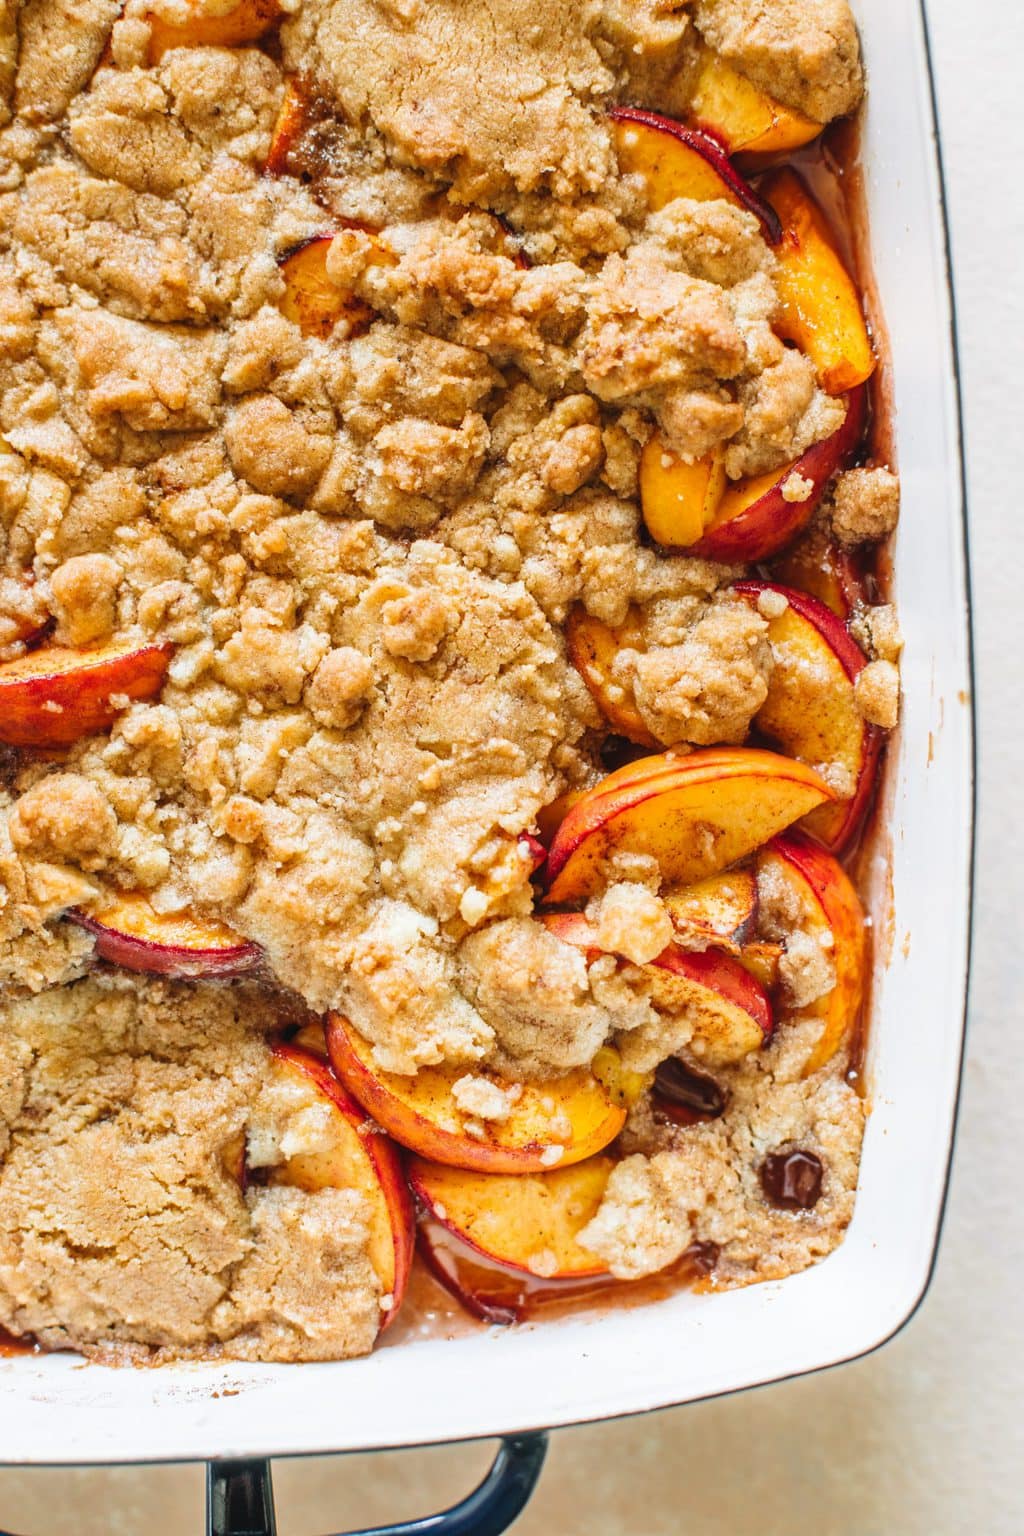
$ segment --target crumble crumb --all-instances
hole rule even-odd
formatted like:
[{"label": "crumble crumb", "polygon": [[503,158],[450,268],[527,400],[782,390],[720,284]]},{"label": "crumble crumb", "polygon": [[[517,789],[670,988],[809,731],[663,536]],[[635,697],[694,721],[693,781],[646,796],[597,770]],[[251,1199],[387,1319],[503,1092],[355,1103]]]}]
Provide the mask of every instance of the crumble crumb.
[{"label": "crumble crumb", "polygon": [[898,669],[891,660],[878,660],[867,663],[855,682],[854,694],[857,707],[866,721],[885,729],[893,729],[898,722],[900,686]]},{"label": "crumble crumb", "polygon": [[607,887],[603,894],[588,909],[588,915],[594,926],[595,947],[623,956],[637,965],[646,964],[663,951],[672,940],[674,931],[670,915],[661,900],[641,884],[618,882]]},{"label": "crumble crumb", "polygon": [[850,622],[851,632],[866,651],[876,659],[897,663],[903,648],[903,638],[896,609],[890,603],[863,608],[856,612]]},{"label": "crumble crumb", "polygon": [[109,639],[114,631],[116,617],[115,600],[121,576],[119,564],[103,554],[73,556],[55,569],[50,578],[51,607],[57,622],[55,641],[73,647],[82,647]]},{"label": "crumble crumb", "polygon": [[780,617],[786,610],[789,605],[785,594],[778,591],[766,588],[758,594],[757,603],[757,609],[763,618],[769,620]]},{"label": "crumble crumb", "polygon": [[802,503],[807,501],[814,492],[814,482],[802,476],[795,470],[783,481],[781,492],[783,499],[788,503]]},{"label": "crumble crumb", "polygon": [[895,529],[899,517],[900,489],[898,477],[885,467],[847,470],[837,478],[832,494],[831,518],[833,529],[842,543],[851,545],[883,539]]},{"label": "crumble crumb", "polygon": [[522,1094],[521,1084],[511,1084],[503,1088],[500,1084],[482,1076],[468,1074],[454,1081],[452,1089],[453,1096],[460,1109],[466,1114],[491,1123],[505,1123]]}]

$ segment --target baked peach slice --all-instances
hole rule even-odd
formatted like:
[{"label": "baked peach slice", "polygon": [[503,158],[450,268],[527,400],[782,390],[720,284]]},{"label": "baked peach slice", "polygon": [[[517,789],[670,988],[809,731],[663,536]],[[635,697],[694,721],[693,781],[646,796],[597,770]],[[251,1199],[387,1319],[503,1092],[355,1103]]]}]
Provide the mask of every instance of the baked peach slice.
[{"label": "baked peach slice", "polygon": [[289,1036],[287,1043],[294,1047],[302,1049],[316,1056],[325,1063],[328,1059],[323,1021],[317,1017],[311,1017],[294,1034]]},{"label": "baked peach slice", "polygon": [[642,617],[638,609],[631,609],[622,625],[609,626],[578,605],[569,614],[565,631],[568,655],[601,711],[615,732],[642,746],[658,747],[658,741],[647,729],[630,691],[615,679],[613,669],[615,658],[623,648],[645,649],[642,634]]},{"label": "baked peach slice", "polygon": [[505,1121],[476,1121],[460,1109],[453,1091],[456,1081],[473,1070],[443,1066],[423,1067],[412,1077],[383,1071],[374,1061],[373,1048],[340,1014],[330,1013],[326,1027],[327,1048],[333,1068],[341,1082],[387,1132],[408,1149],[431,1160],[471,1171],[514,1174],[545,1172],[555,1164],[566,1167],[599,1152],[619,1134],[627,1111],[592,1073],[581,1068],[553,1081],[524,1084]]},{"label": "baked peach slice", "polygon": [[369,328],[375,313],[368,304],[332,282],[327,274],[327,256],[334,234],[319,234],[291,249],[278,263],[285,285],[285,291],[279,303],[280,311],[306,335],[326,339],[340,322],[344,322],[347,336],[357,335]]},{"label": "baked peach slice", "polygon": [[605,886],[608,859],[616,853],[643,854],[657,860],[665,886],[690,885],[738,862],[802,816],[836,798],[817,771],[800,762],[754,748],[711,748],[682,756],[670,751],[629,764],[607,777],[580,799],[561,823],[550,846],[545,872],[547,905],[577,905]]},{"label": "baked peach slice", "polygon": [[164,682],[174,647],[168,644],[141,645],[136,642],[114,642],[104,646],[82,650],[51,646],[43,647],[0,666],[0,741],[19,747],[53,748],[69,746],[86,735],[107,729],[131,701],[149,699],[158,694]]},{"label": "baked peach slice", "polygon": [[656,542],[666,547],[689,547],[697,543],[715,516],[727,487],[723,450],[717,449],[702,458],[688,462],[671,452],[664,444],[659,434],[655,433],[647,442],[641,454],[639,469],[639,490],[642,515],[648,531]]},{"label": "baked peach slice", "polygon": [[774,327],[779,335],[796,343],[814,363],[822,389],[836,396],[863,384],[874,371],[876,364],[857,286],[845,266],[824,213],[798,175],[788,168],[769,174],[761,189],[781,220],[784,235],[776,251],[778,262],[776,285],[781,308]]},{"label": "baked peach slice", "polygon": [[288,1185],[312,1192],[325,1188],[355,1188],[365,1198],[369,1228],[369,1258],[381,1284],[383,1328],[396,1316],[408,1283],[415,1244],[415,1217],[401,1153],[348,1094],[322,1059],[294,1044],[279,1042],[272,1048],[272,1071],[300,1091],[306,1090],[311,1105],[329,1106],[331,1112],[320,1144],[315,1150],[295,1153],[282,1165],[269,1170],[270,1185]]},{"label": "baked peach slice", "polygon": [[545,852],[561,823],[570,810],[582,797],[585,791],[578,788],[572,788],[564,791],[552,801],[537,812],[536,821],[539,835],[538,840]]},{"label": "baked peach slice", "polygon": [[742,581],[732,589],[756,607],[764,593],[786,600],[784,610],[768,619],[768,637],[774,660],[767,696],[755,718],[757,728],[793,756],[819,769],[833,785],[844,783],[849,786],[836,802],[813,811],[802,825],[828,847],[838,851],[847,845],[859,826],[871,797],[884,734],[863,719],[855,699],[855,682],[868,661],[840,619],[822,603],[808,594],[767,582]]},{"label": "baked peach slice", "polygon": [[694,1019],[694,1047],[703,1063],[711,1067],[731,1065],[768,1043],[775,1027],[772,1006],[764,987],[739,959],[712,948],[698,952],[688,952],[673,944],[669,946],[645,969],[652,982],[651,1001],[661,1011],[688,1012]]},{"label": "baked peach slice", "polygon": [[655,212],[679,197],[700,201],[724,199],[756,215],[766,239],[776,245],[783,231],[777,214],[737,171],[720,141],[701,130],[644,109],[620,105],[611,111],[612,133],[621,172],[642,177],[650,208]]},{"label": "baked peach slice", "polygon": [[733,67],[715,50],[705,49],[702,54],[688,113],[695,124],[718,137],[730,153],[781,154],[802,147],[821,134],[823,125],[774,99]]},{"label": "baked peach slice", "polygon": [[805,1068],[806,1076],[826,1065],[857,1028],[864,999],[867,950],[865,914],[853,885],[835,857],[812,840],[794,832],[775,839],[759,856],[759,869],[790,884],[806,915],[805,922],[810,937],[823,939],[835,967],[835,983],[827,996],[800,1010],[800,1016],[823,1016],[824,1030]]},{"label": "baked peach slice", "polygon": [[751,937],[757,925],[758,901],[756,877],[752,869],[729,870],[681,890],[667,893],[663,898],[677,932],[684,944],[703,941],[737,959],[767,993],[776,985],[783,946]]},{"label": "baked peach slice", "polygon": [[281,103],[272,133],[270,147],[262,169],[265,175],[276,177],[291,174],[290,157],[299,138],[311,122],[311,96],[305,85],[295,77],[286,80]]},{"label": "baked peach slice", "polygon": [[767,994],[771,994],[777,986],[779,977],[779,968],[784,949],[782,944],[761,940],[753,940],[741,945],[734,954],[741,966],[749,972]]},{"label": "baked peach slice", "polygon": [[177,978],[221,978],[249,972],[261,962],[262,949],[219,922],[194,917],[190,912],[158,914],[142,892],[130,892],[113,896],[92,910],[73,909],[67,914],[70,920],[94,936],[97,957],[128,970]]},{"label": "baked peach slice", "polygon": [[[694,1019],[694,1032],[702,1059],[712,1066],[732,1064],[770,1040],[774,1028],[771,1002],[759,982],[739,960],[714,948],[688,952],[672,942],[643,971],[650,985],[652,1003],[663,1011],[686,1012]],[[545,916],[546,927],[559,938],[593,955],[600,954],[591,923],[580,913],[558,913]],[[623,1071],[620,1066],[618,1077],[640,1081],[638,1074]],[[623,1097],[628,1106],[638,1095],[627,1090]]]},{"label": "baked peach slice", "polygon": [[233,6],[222,11],[210,10],[191,1],[190,12],[181,22],[170,22],[155,12],[148,12],[145,18],[150,28],[148,60],[150,66],[158,64],[166,52],[175,48],[194,48],[207,46],[240,47],[255,44],[274,28],[283,13],[279,0],[237,0]]},{"label": "baked peach slice", "polygon": [[478,1253],[447,1230],[440,1222],[424,1216],[417,1227],[417,1251],[424,1267],[431,1277],[475,1319],[488,1325],[509,1326],[522,1320],[527,1312],[527,1303],[539,1282],[485,1260]]},{"label": "baked peach slice", "polygon": [[692,554],[729,563],[756,563],[770,558],[789,545],[808,524],[820,502],[831,476],[854,454],[862,436],[866,413],[866,391],[862,387],[849,393],[844,421],[835,433],[808,448],[799,458],[780,469],[727,485],[701,537],[687,549]]},{"label": "baked peach slice", "polygon": [[772,579],[818,599],[842,621],[847,622],[859,604],[868,599],[862,566],[857,556],[841,545],[821,525],[814,525],[772,565]]},{"label": "baked peach slice", "polygon": [[606,1264],[578,1243],[578,1235],[598,1211],[615,1159],[600,1154],[572,1166],[538,1174],[514,1175],[475,1173],[412,1157],[408,1169],[411,1186],[432,1217],[481,1256],[506,1268],[548,1280],[577,1279],[608,1273]]},{"label": "baked peach slice", "polygon": [[677,933],[682,937],[726,941],[739,946],[750,936],[756,924],[758,903],[757,883],[754,871],[748,868],[723,871],[691,885],[665,894],[663,899]]}]

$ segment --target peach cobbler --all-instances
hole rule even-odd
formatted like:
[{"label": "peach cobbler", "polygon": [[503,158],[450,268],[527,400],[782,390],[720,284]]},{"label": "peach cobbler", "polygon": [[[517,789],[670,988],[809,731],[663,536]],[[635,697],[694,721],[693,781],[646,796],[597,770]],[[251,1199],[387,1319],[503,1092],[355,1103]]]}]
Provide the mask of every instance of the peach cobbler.
[{"label": "peach cobbler", "polygon": [[865,916],[847,866],[868,814],[886,731],[897,723],[899,633],[874,557],[896,522],[899,484],[879,444],[875,346],[862,303],[837,141],[864,94],[857,31],[845,0],[5,0],[0,23],[0,1322],[13,1335],[107,1360],[336,1358],[366,1352],[399,1310],[415,1255],[484,1318],[492,1290],[560,1295],[603,1280],[610,1303],[662,1272],[722,1288],[790,1274],[833,1250],[851,1219],[865,1109],[855,1069],[867,965]]}]

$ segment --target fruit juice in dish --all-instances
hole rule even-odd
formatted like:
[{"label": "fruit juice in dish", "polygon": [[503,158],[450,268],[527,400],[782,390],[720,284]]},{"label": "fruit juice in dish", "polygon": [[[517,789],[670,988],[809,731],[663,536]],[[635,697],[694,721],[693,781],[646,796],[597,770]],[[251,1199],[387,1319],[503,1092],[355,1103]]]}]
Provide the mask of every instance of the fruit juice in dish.
[{"label": "fruit juice in dish", "polygon": [[688,1282],[719,1289],[795,1273],[829,1254],[850,1222],[866,1106],[855,1086],[868,955],[863,910],[844,867],[865,827],[886,734],[897,722],[900,637],[882,565],[900,494],[879,403],[875,309],[865,314],[831,151],[864,92],[856,29],[845,0],[756,21],[746,0],[700,0],[669,15],[571,4],[423,5],[408,25],[366,0],[242,0],[234,6],[157,2],[88,17],[71,47],[47,4],[16,20],[3,96],[18,168],[0,211],[14,257],[0,271],[13,346],[0,376],[4,566],[0,588],[0,738],[12,754],[0,811],[0,971],[11,1100],[0,1124],[0,1325],[105,1360],[345,1358],[414,1326],[413,1196],[432,1272],[490,1317],[634,1303]]}]

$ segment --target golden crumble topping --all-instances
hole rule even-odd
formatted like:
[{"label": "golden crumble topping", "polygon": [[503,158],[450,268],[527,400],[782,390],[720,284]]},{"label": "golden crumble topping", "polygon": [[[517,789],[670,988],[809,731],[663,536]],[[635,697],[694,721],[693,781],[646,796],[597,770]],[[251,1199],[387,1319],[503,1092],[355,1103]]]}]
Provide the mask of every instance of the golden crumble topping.
[{"label": "golden crumble topping", "polygon": [[[650,850],[610,849],[606,890],[577,902],[583,938],[542,917],[535,881],[547,808],[595,789],[609,731],[652,754],[776,741],[777,698],[794,669],[785,597],[751,602],[733,583],[763,561],[659,536],[648,510],[644,466],[709,468],[722,499],[781,475],[780,502],[844,548],[883,538],[896,523],[899,481],[882,465],[846,469],[858,434],[822,468],[820,452],[853,423],[864,380],[838,389],[786,328],[786,256],[767,206],[711,144],[718,191],[657,197],[623,158],[632,128],[618,105],[688,118],[709,53],[812,130],[857,107],[863,89],[856,33],[846,0],[471,0],[123,0],[30,0],[0,11],[0,685],[51,652],[73,682],[77,652],[106,669],[84,702],[52,689],[0,762],[0,1050],[7,1059],[0,1116],[0,1325],[112,1358],[217,1353],[264,1359],[325,1359],[369,1350],[407,1254],[381,1259],[380,1214],[360,1182],[264,1178],[286,1158],[310,1156],[267,1075],[277,1035],[314,1013],[343,1015],[367,1047],[369,1070],[414,1086],[436,1070],[469,1137],[512,1136],[530,1095],[613,1057],[623,1157],[580,1241],[619,1278],[652,1273],[698,1241],[714,1245],[729,1283],[790,1272],[834,1247],[851,1213],[864,1107],[844,1082],[849,1042],[821,1062],[838,974],[792,895],[761,872],[761,906],[726,936],[681,929]],[[728,1029],[658,958],[717,949],[777,1008],[775,1043],[733,1018]],[[859,730],[896,724],[899,633],[891,608],[861,602],[851,620],[865,651],[849,711]],[[654,1113],[653,1072],[672,1057],[721,1067],[731,1086],[726,1115],[689,1128]],[[757,1180],[756,1160],[790,1145],[817,1151],[826,1179],[813,1211],[780,1215]],[[152,958],[155,941],[103,916],[129,901],[147,922],[205,925],[220,961]],[[580,623],[615,642],[607,673],[581,663]],[[851,786],[856,775],[782,740],[788,754]],[[569,1146],[578,1123],[556,1103],[544,1111]]]}]

